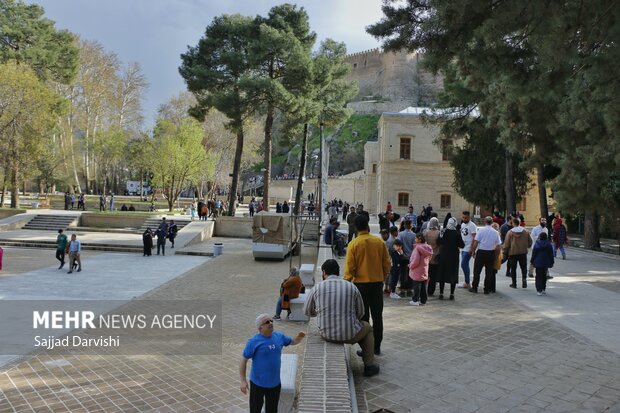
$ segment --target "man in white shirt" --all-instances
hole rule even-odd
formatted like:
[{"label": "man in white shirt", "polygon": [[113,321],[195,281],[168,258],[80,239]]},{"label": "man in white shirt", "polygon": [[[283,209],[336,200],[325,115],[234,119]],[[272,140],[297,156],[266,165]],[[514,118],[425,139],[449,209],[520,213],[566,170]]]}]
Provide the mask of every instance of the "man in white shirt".
[{"label": "man in white shirt", "polygon": [[492,217],[488,216],[485,219],[485,227],[478,230],[475,238],[470,247],[470,255],[475,256],[474,267],[474,274],[472,286],[469,291],[473,293],[477,293],[480,280],[480,276],[483,266],[485,269],[484,294],[488,294],[495,291],[495,277],[494,266],[496,254],[499,254],[501,246],[501,240],[498,232],[490,226],[493,222]]},{"label": "man in white shirt", "polygon": [[[530,234],[532,241],[532,245],[534,245],[538,239],[539,235],[544,232],[548,235],[548,229],[546,228],[547,222],[546,218],[542,217],[539,220],[539,224],[533,228]],[[532,263],[530,262],[528,270],[529,276],[530,278],[534,278],[534,268]]]},{"label": "man in white shirt", "polygon": [[465,288],[467,289],[471,288],[470,281],[470,261],[471,257],[470,252],[471,245],[475,238],[476,237],[477,227],[470,219],[470,211],[463,211],[462,216],[462,220],[460,228],[462,239],[464,243],[464,247],[461,252],[461,268],[464,274],[464,283],[461,288]]},{"label": "man in white shirt", "polygon": [[81,272],[82,268],[81,267],[81,260],[80,256],[81,252],[81,243],[77,239],[76,234],[71,234],[71,240],[69,244],[69,259],[70,265],[68,273],[69,274],[73,273],[74,265],[78,265],[77,272]]}]

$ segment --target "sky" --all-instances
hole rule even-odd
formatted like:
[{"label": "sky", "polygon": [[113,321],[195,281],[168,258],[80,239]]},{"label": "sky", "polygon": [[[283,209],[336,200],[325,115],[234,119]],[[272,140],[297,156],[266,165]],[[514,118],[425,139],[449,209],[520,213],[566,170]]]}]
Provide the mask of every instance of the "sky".
[{"label": "sky", "polygon": [[[283,2],[267,0],[63,0],[26,0],[41,5],[45,10],[45,17],[55,21],[57,29],[67,29],[85,39],[99,41],[107,51],[116,53],[123,63],[138,62],[150,85],[143,101],[146,128],[153,127],[158,106],[185,89],[185,84],[178,72],[180,54],[186,51],[188,45],[195,46],[214,17],[222,14],[267,15],[270,8]],[[310,18],[311,29],[317,33],[318,43],[326,37],[346,43],[348,52],[353,53],[379,47],[380,43],[365,32],[365,27],[381,19],[381,0],[303,0],[290,2],[306,9]]]}]

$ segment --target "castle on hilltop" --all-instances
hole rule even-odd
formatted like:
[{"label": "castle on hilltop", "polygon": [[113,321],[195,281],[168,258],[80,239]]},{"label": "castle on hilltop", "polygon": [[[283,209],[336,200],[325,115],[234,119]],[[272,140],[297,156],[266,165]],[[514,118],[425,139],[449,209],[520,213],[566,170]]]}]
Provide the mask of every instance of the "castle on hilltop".
[{"label": "castle on hilltop", "polygon": [[378,48],[347,55],[344,60],[351,65],[351,71],[348,76],[348,80],[356,81],[359,86],[359,92],[355,99],[348,106],[358,114],[373,113],[380,114],[387,111],[399,111],[410,106],[431,106],[436,103],[438,92],[442,89],[443,80],[441,76],[435,76],[422,68],[421,63],[423,57],[420,53],[398,52],[384,52]]}]

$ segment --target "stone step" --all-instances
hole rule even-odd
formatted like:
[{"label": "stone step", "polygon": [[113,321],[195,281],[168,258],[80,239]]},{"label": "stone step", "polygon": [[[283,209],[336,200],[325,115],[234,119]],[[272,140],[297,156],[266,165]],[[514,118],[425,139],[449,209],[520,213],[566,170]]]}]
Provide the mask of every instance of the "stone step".
[{"label": "stone step", "polygon": [[[144,232],[148,228],[154,229],[158,228],[161,222],[161,218],[147,218],[139,230],[140,233]],[[174,219],[176,226],[177,224],[178,231],[180,231],[187,225],[192,221],[190,220],[180,220]]]},{"label": "stone step", "polygon": [[78,220],[79,216],[75,215],[56,215],[43,214],[34,216],[23,228],[23,229],[56,231],[59,229],[65,229]]}]

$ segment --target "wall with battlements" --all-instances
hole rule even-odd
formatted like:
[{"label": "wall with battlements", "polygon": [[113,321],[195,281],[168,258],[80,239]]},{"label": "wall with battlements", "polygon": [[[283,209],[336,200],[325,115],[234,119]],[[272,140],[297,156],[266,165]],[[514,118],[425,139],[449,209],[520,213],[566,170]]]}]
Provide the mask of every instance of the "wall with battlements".
[{"label": "wall with battlements", "polygon": [[358,82],[359,90],[358,96],[353,100],[356,102],[372,100],[380,102],[372,105],[363,105],[362,111],[366,112],[374,107],[381,111],[398,111],[410,106],[428,106],[433,104],[442,85],[442,77],[434,76],[420,67],[421,55],[417,53],[397,52],[384,52],[380,49],[374,49],[362,52],[350,54],[345,59],[351,66],[351,72],[347,79]]}]

